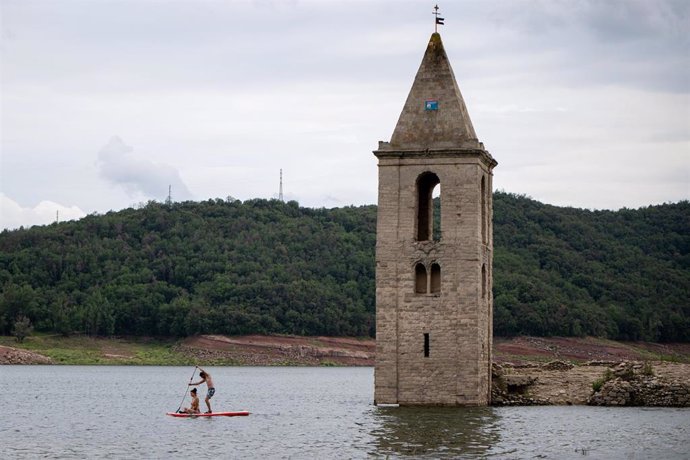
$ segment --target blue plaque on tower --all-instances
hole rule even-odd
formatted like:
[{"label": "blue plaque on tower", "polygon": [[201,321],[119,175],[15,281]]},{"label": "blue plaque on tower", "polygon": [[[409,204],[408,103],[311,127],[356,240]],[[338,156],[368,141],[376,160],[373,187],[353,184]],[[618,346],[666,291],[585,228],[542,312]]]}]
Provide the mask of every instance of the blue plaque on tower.
[{"label": "blue plaque on tower", "polygon": [[425,103],[425,110],[429,111],[432,110],[438,110],[438,101],[436,100],[426,100]]}]

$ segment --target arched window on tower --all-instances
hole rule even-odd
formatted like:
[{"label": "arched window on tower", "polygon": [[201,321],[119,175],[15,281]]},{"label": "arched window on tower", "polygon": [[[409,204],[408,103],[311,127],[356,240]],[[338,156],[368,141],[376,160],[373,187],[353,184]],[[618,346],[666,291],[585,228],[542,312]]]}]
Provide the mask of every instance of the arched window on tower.
[{"label": "arched window on tower", "polygon": [[482,263],[481,275],[482,281],[481,279],[482,285],[482,299],[486,299],[487,287],[487,280],[486,265]]},{"label": "arched window on tower", "polygon": [[441,269],[439,264],[435,263],[431,265],[430,284],[430,293],[440,293],[441,289]]},{"label": "arched window on tower", "polygon": [[415,265],[415,293],[427,293],[427,273],[426,268],[423,264],[419,263]]},{"label": "arched window on tower", "polygon": [[[439,205],[437,216],[434,210],[434,202],[433,198],[434,190],[438,185],[439,197],[439,204],[441,200],[440,193],[440,181],[437,175],[430,172],[426,172],[419,176],[417,180],[417,227],[416,231],[417,241],[427,241],[431,239],[440,239],[440,224],[441,218]],[[438,222],[438,226],[433,225],[436,219]],[[439,228],[436,233],[433,228]]]},{"label": "arched window on tower", "polygon": [[482,243],[486,245],[488,241],[487,222],[487,206],[486,181],[485,176],[482,176],[481,181],[481,187],[480,189],[481,197],[480,201],[481,205],[480,215],[481,221],[481,227]]}]

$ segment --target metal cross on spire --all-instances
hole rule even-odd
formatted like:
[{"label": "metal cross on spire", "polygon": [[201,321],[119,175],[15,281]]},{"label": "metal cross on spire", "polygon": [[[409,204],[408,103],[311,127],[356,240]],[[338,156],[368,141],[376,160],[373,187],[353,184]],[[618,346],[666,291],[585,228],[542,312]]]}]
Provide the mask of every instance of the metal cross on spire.
[{"label": "metal cross on spire", "polygon": [[434,8],[435,11],[432,14],[436,15],[435,20],[435,33],[437,33],[438,24],[439,25],[444,25],[444,19],[446,18],[441,17],[439,11],[438,13],[439,8],[438,5],[435,5]]}]

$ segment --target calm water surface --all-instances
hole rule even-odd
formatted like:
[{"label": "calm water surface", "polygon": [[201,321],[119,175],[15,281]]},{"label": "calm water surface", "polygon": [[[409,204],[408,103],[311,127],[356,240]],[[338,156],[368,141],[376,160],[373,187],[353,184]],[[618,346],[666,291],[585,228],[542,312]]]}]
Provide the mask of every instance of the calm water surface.
[{"label": "calm water surface", "polygon": [[0,366],[0,458],[9,458],[307,458],[562,458],[690,459],[690,409],[559,407],[474,408],[431,409],[425,408],[378,408],[373,405],[373,368],[365,368],[210,367],[218,391],[212,401],[214,410],[250,410],[250,417],[182,419],[166,416],[164,412],[177,410],[193,369],[186,367],[17,366]]}]

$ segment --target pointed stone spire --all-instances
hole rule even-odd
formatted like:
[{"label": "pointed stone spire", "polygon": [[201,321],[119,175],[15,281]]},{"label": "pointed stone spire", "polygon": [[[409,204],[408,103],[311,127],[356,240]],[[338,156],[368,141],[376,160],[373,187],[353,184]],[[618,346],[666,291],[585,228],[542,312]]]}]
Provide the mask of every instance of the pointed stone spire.
[{"label": "pointed stone spire", "polygon": [[381,143],[379,149],[388,150],[483,149],[477,139],[472,123],[439,34],[433,33],[407,99],[392,136],[390,143]]}]

